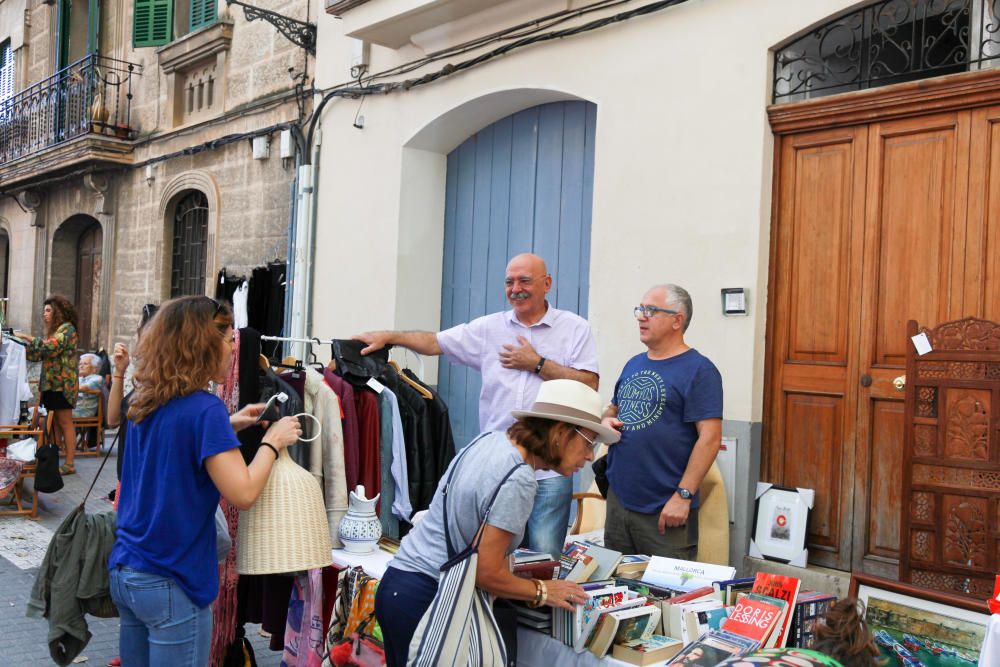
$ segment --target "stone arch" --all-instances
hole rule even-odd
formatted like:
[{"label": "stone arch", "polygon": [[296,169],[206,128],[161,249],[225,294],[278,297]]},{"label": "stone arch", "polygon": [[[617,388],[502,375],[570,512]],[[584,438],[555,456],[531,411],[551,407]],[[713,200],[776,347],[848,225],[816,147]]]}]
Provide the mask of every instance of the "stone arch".
[{"label": "stone arch", "polygon": [[81,349],[98,348],[102,332],[106,327],[103,321],[102,286],[108,278],[103,266],[104,227],[98,219],[89,214],[77,213],[66,218],[53,232],[50,240],[48,293],[63,294],[73,302],[77,309]]},{"label": "stone arch", "polygon": [[410,136],[402,145],[401,184],[399,215],[399,247],[409,248],[411,252],[400,256],[397,274],[395,317],[397,322],[407,322],[430,331],[440,328],[440,304],[437,300],[430,308],[425,297],[427,292],[441,294],[442,278],[440,271],[427,271],[428,266],[442,267],[443,256],[447,155],[477,132],[501,119],[529,108],[552,102],[569,101],[598,102],[564,90],[540,88],[510,88],[485,93],[468,99],[442,111]]},{"label": "stone arch", "polygon": [[170,277],[173,240],[172,239],[173,219],[177,204],[188,191],[197,190],[205,195],[208,205],[205,294],[211,294],[215,276],[219,271],[217,252],[217,236],[221,196],[219,187],[214,177],[206,170],[189,170],[173,178],[164,189],[161,195],[158,210],[158,218],[162,225],[161,250],[158,254],[160,265],[160,295],[163,300],[170,297]]}]

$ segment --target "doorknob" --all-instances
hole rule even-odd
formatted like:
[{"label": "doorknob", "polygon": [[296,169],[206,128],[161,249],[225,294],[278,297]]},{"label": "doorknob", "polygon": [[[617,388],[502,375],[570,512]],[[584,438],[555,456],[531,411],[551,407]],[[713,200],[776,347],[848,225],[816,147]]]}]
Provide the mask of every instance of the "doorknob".
[{"label": "doorknob", "polygon": [[871,376],[867,374],[863,374],[860,379],[860,383],[862,387],[870,387],[873,381]]},{"label": "doorknob", "polygon": [[893,384],[896,390],[901,392],[905,390],[906,378],[905,374],[895,378],[893,381]]}]

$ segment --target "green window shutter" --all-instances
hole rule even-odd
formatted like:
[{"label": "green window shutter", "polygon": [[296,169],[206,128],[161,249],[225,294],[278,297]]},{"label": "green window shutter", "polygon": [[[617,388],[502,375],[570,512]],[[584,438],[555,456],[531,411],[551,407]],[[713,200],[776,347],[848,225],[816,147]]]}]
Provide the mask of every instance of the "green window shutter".
[{"label": "green window shutter", "polygon": [[133,30],[133,43],[135,48],[142,47],[164,45],[172,40],[173,0],[135,0],[134,5]]},{"label": "green window shutter", "polygon": [[193,32],[198,29],[215,23],[217,19],[217,10],[218,0],[190,0],[190,14],[189,31]]}]

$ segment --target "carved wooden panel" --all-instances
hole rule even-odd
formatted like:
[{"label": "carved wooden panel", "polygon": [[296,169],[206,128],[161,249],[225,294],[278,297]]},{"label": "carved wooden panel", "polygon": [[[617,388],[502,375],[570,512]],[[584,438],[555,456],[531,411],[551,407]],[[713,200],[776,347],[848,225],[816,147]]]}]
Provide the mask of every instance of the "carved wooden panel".
[{"label": "carved wooden panel", "polygon": [[[903,466],[902,550],[900,556],[900,578],[904,581],[975,598],[987,595],[992,589],[993,574],[1000,570],[1000,434],[1000,376],[990,370],[1000,363],[1000,324],[970,317],[925,331],[934,349],[919,357],[911,345],[907,353],[907,374],[905,427],[906,445]],[[919,330],[915,321],[909,322],[908,335],[916,335]]]},{"label": "carved wooden panel", "polygon": [[947,418],[944,453],[946,457],[988,461],[990,403],[991,395],[990,390],[948,389],[946,402]]}]

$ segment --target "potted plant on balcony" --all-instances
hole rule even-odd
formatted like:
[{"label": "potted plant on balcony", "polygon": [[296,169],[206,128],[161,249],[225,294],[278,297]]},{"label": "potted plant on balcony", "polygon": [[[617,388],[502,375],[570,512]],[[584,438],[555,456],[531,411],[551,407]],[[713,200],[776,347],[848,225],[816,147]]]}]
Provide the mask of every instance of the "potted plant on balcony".
[{"label": "potted plant on balcony", "polygon": [[117,138],[122,139],[129,139],[131,131],[128,125],[123,123],[120,123],[114,126],[114,133]]}]

